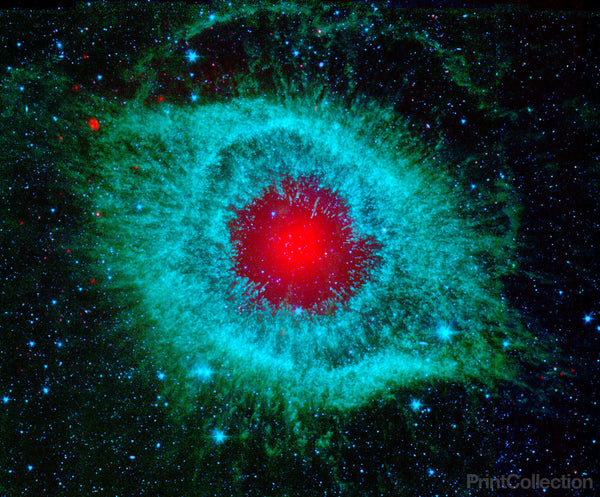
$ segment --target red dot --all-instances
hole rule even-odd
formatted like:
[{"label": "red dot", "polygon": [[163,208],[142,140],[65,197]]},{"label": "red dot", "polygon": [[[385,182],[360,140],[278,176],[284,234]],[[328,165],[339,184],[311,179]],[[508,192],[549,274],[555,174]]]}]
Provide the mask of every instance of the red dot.
[{"label": "red dot", "polygon": [[90,128],[94,131],[98,131],[100,127],[100,123],[98,119],[94,117],[93,117],[88,120],[88,124]]},{"label": "red dot", "polygon": [[270,186],[262,196],[236,212],[236,217],[229,225],[231,240],[235,255],[235,273],[252,281],[261,297],[275,307],[288,305],[303,308],[321,313],[330,310],[331,304],[347,301],[368,278],[370,270],[378,264],[379,257],[376,253],[377,245],[372,238],[361,236],[355,232],[348,207],[341,197],[320,185],[315,177],[295,179],[287,178],[278,185]]}]

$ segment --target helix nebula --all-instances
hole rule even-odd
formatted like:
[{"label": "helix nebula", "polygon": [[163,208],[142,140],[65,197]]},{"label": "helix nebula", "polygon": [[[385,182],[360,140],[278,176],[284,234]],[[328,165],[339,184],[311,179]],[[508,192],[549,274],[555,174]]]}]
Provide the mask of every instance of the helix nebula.
[{"label": "helix nebula", "polygon": [[551,477],[593,470],[585,455],[593,452],[590,415],[593,381],[586,381],[582,360],[595,361],[594,224],[588,206],[598,178],[586,156],[594,141],[595,104],[582,104],[579,88],[594,88],[575,58],[542,55],[582,39],[570,18],[530,17],[521,11],[413,10],[360,2],[222,3],[212,8],[180,4],[81,4],[69,11],[3,14],[3,42],[10,47],[1,71],[5,197],[1,231],[9,234],[2,251],[9,285],[4,316],[0,399],[8,449],[0,458],[0,495],[199,495],[254,496],[473,495],[466,476],[529,472]]}]

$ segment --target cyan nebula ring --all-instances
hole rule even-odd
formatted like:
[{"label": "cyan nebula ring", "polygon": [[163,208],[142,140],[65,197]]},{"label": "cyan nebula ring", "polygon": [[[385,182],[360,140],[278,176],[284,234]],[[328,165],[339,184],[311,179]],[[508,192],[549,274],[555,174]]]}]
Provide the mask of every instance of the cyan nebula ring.
[{"label": "cyan nebula ring", "polygon": [[[117,116],[103,121],[103,132],[94,143],[99,160],[95,167],[102,180],[88,191],[97,212],[98,231],[93,245],[108,286],[129,291],[135,303],[128,311],[150,359],[184,407],[205,384],[234,393],[252,392],[266,401],[277,401],[293,409],[356,407],[371,399],[410,385],[440,379],[459,381],[475,377],[483,381],[510,377],[515,373],[506,353],[524,345],[517,316],[502,296],[501,277],[510,272],[515,243],[509,228],[484,229],[465,206],[449,173],[410,136],[405,125],[393,113],[374,105],[345,107],[333,101],[303,99],[235,99],[222,103],[181,106],[165,104],[153,109],[132,104]],[[327,313],[312,313],[298,306],[257,306],[251,297],[256,288],[233,270],[235,254],[228,228],[237,211],[283,178],[315,177],[347,203],[356,231],[376,241],[380,262],[351,297]]]}]

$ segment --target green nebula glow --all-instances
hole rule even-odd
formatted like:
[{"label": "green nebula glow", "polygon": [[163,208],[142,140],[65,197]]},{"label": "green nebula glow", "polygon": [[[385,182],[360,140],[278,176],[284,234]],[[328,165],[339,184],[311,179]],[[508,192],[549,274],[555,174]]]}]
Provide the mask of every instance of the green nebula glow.
[{"label": "green nebula glow", "polygon": [[[500,278],[513,270],[514,229],[489,226],[494,216],[485,215],[485,225],[464,211],[460,194],[443,166],[430,157],[407,132],[405,124],[389,110],[372,105],[345,107],[329,100],[308,98],[232,99],[224,103],[180,106],[165,104],[153,109],[135,104],[109,109],[100,118],[103,128],[92,143],[95,161],[74,178],[83,195],[88,195],[97,214],[97,230],[89,240],[107,286],[138,303],[128,311],[148,359],[166,374],[165,387],[183,410],[192,405],[202,384],[208,381],[221,392],[257,394],[262,402],[282,402],[292,410],[318,408],[348,409],[402,388],[441,379],[453,381],[515,379],[515,369],[506,352],[520,348],[528,339],[503,297]],[[358,230],[381,243],[382,264],[345,307],[330,315],[309,317],[293,308],[276,312],[244,311],[246,284],[234,275],[227,226],[236,209],[250,201],[279,176],[317,175],[348,202]],[[101,180],[90,183],[84,180],[91,171]]]}]

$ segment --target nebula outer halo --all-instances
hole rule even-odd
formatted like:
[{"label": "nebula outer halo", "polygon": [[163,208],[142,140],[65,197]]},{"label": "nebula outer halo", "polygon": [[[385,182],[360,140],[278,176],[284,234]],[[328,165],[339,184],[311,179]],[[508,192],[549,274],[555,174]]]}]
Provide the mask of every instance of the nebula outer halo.
[{"label": "nebula outer halo", "polygon": [[[512,250],[511,237],[486,234],[461,214],[449,179],[422,152],[385,109],[344,109],[329,103],[315,110],[314,102],[237,99],[227,103],[184,107],[163,106],[159,111],[132,106],[109,125],[96,145],[103,183],[91,193],[101,215],[96,258],[114,273],[111,285],[132,285],[140,303],[133,315],[145,317],[139,333],[155,362],[172,376],[183,405],[194,397],[200,380],[194,372],[199,367],[210,368],[219,388],[237,392],[251,390],[268,399],[274,398],[296,408],[317,407],[350,408],[391,390],[434,379],[509,378],[512,374],[501,345],[509,328],[514,331],[514,313],[505,306],[497,276],[506,269],[498,266],[492,275],[478,259],[483,252],[500,266]],[[246,309],[248,284],[232,273],[233,256],[227,226],[236,210],[258,196],[277,178],[285,176],[316,176],[347,201],[358,232],[381,243],[381,265],[345,307],[332,314],[309,319],[301,312]],[[445,337],[439,328],[451,330]],[[376,130],[366,123],[377,123]]]}]

